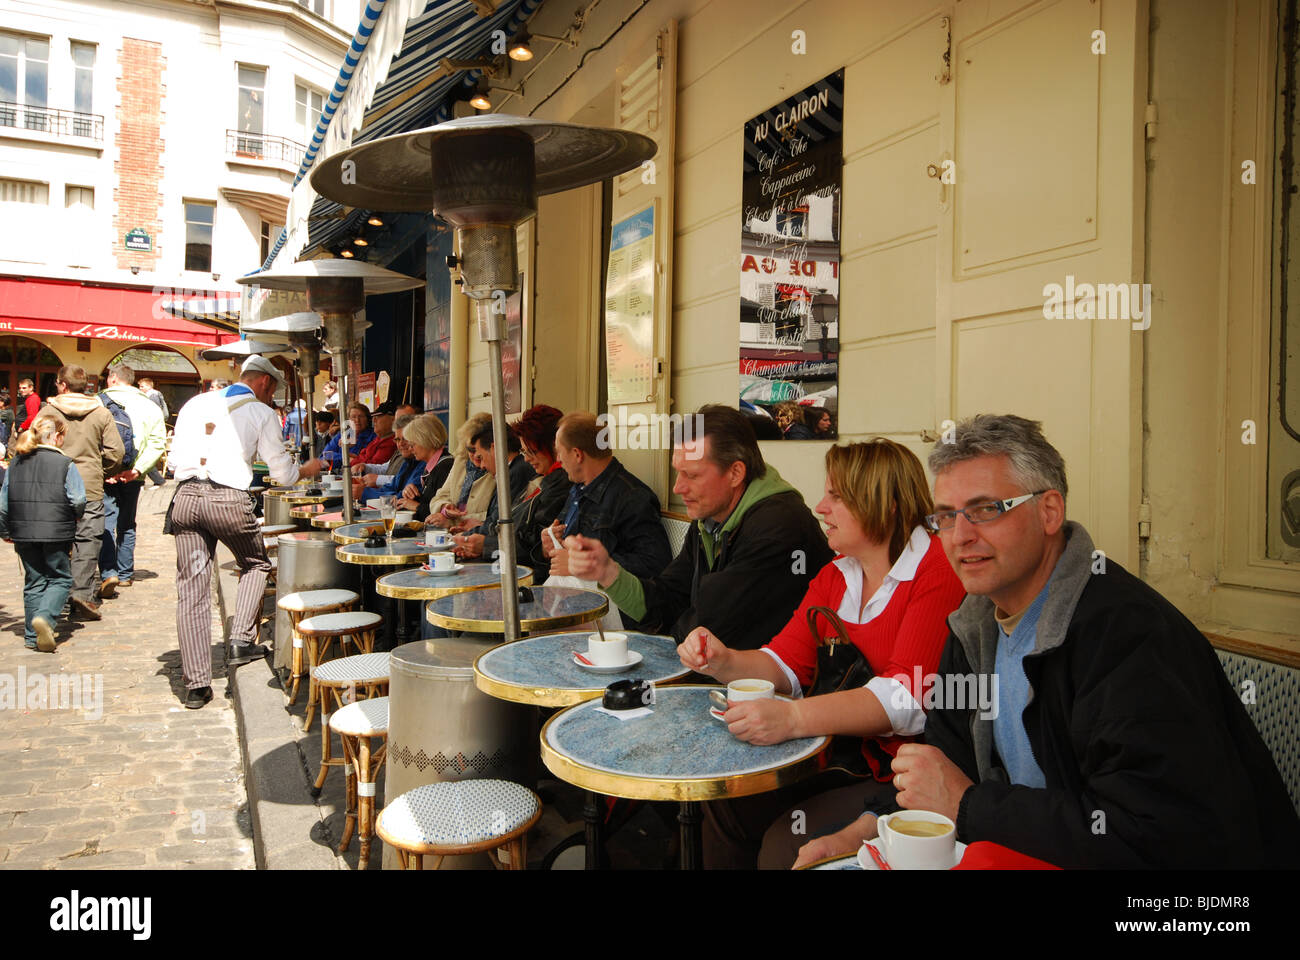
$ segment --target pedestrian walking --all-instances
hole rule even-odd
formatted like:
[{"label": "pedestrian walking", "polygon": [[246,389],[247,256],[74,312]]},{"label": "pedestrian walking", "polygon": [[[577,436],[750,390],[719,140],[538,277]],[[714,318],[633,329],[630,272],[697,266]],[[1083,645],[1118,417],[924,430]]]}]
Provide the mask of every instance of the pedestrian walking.
[{"label": "pedestrian walking", "polygon": [[128,420],[134,448],[133,463],[122,463],[125,469],[111,477],[105,477],[104,498],[104,530],[99,556],[100,582],[99,599],[112,598],[119,586],[130,586],[133,579],[138,501],[145,477],[154,468],[166,449],[166,435],[161,411],[145,394],[134,386],[135,374],[129,366],[119,364],[109,368],[106,389],[98,397],[119,424],[124,415]]},{"label": "pedestrian walking", "polygon": [[232,551],[241,572],[225,661],[231,667],[265,657],[269,649],[257,641],[256,629],[270,567],[248,489],[253,481],[252,463],[256,458],[266,462],[273,482],[284,485],[319,475],[322,463],[315,459],[296,467],[284,447],[279,420],[270,405],[277,385],[283,383],[283,375],[268,359],[255,355],[244,361],[240,382],[220,391],[199,394],[185,403],[177,417],[170,457],[179,487],[168,512],[168,531],[177,535],[177,624],[187,708],[198,709],[211,700],[211,567],[218,540]]},{"label": "pedestrian walking", "polygon": [[71,590],[70,549],[77,525],[87,502],[82,478],[73,461],[62,452],[69,425],[59,413],[48,410],[37,415],[30,429],[21,435],[15,447],[15,457],[0,486],[0,522],[7,540],[12,541],[24,567],[25,644],[30,648],[52,653],[55,648],[54,627]]},{"label": "pedestrian walking", "polygon": [[15,418],[20,432],[29,429],[41,405],[40,397],[36,394],[34,382],[29,378],[24,378],[19,381],[18,390],[20,401],[19,407],[15,412]]},{"label": "pedestrian walking", "polygon": [[10,397],[8,389],[0,388],[0,448],[7,449],[11,440],[16,441],[16,436],[14,412],[10,406]]},{"label": "pedestrian walking", "polygon": [[104,477],[117,472],[125,456],[125,446],[113,416],[97,397],[85,395],[87,373],[80,365],[64,365],[56,376],[56,394],[46,406],[57,410],[67,422],[66,435],[63,452],[76,463],[85,487],[86,506],[77,523],[71,552],[72,588],[71,603],[75,617],[96,621],[102,619],[97,598],[96,579],[104,526]]}]

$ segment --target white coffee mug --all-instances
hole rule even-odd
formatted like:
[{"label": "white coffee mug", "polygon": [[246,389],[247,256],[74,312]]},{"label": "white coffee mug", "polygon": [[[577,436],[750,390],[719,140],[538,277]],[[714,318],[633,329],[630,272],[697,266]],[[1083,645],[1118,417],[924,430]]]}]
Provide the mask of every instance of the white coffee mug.
[{"label": "white coffee mug", "polygon": [[588,638],[588,657],[596,666],[620,666],[626,664],[628,659],[628,639],[626,633],[612,632],[605,632],[603,641],[599,633],[590,634]]},{"label": "white coffee mug", "polygon": [[404,510],[399,510],[395,512],[395,525],[401,525],[412,522],[414,519],[414,511]]},{"label": "white coffee mug", "polygon": [[431,554],[429,559],[429,563],[432,569],[438,572],[449,572],[454,570],[456,562],[454,554],[450,552],[440,552]]},{"label": "white coffee mug", "polygon": [[727,686],[727,700],[733,703],[748,700],[765,699],[775,697],[774,684],[769,680],[753,678],[746,679],[742,678],[731,682]]},{"label": "white coffee mug", "polygon": [[436,528],[426,528],[425,537],[425,541],[426,545],[437,547],[444,547],[449,546],[452,542],[452,535],[447,531]]},{"label": "white coffee mug", "polygon": [[[945,816],[934,812],[915,810],[891,813],[878,818],[878,831],[881,844],[884,848],[885,858],[892,869],[916,870],[951,869],[955,864],[956,825]],[[903,832],[897,826],[910,823],[922,824],[924,829],[943,829],[942,833],[930,836],[920,836]]]}]

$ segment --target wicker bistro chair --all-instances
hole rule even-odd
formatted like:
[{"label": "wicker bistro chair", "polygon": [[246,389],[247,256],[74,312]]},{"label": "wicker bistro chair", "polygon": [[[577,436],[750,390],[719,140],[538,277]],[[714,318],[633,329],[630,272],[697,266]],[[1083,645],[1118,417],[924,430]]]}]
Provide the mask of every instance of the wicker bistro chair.
[{"label": "wicker bistro chair", "polygon": [[[283,596],[276,605],[285,612],[291,626],[292,646],[290,705],[295,703],[303,671],[305,649],[308,669],[324,661],[332,643],[333,637],[324,638],[325,651],[321,650],[321,638],[315,635],[308,641],[299,633],[298,624],[304,619],[335,612],[351,611],[360,600],[360,595],[354,591],[343,589],[332,588],[296,592]],[[314,687],[309,680],[308,718],[303,730],[309,730],[311,713],[318,698]]]},{"label": "wicker bistro chair", "polygon": [[[311,792],[313,797],[319,797],[331,766],[345,766],[345,758],[332,756],[329,717],[330,698],[338,709],[359,700],[388,695],[390,654],[369,652],[330,660],[311,669],[312,678],[318,688],[321,702],[322,738],[321,768]],[[361,614],[334,614],[325,616],[358,616]]]},{"label": "wicker bistro chair", "polygon": [[[346,775],[346,810],[344,832],[337,851],[341,854],[348,848],[355,829],[360,841],[359,869],[365,870],[368,864],[375,817],[375,790],[378,777],[386,759],[389,697],[381,696],[352,703],[334,712],[329,721],[330,728],[339,735],[343,747]],[[371,744],[375,738],[380,741],[377,747]]]},{"label": "wicker bistro chair", "polygon": [[[323,712],[329,708],[319,689],[315,677],[315,667],[333,659],[331,647],[337,639],[341,655],[370,653],[373,649],[376,635],[386,622],[381,614],[365,611],[340,612],[319,614],[300,619],[296,630],[302,637],[309,660],[309,691],[303,731],[310,731],[314,712],[318,705]],[[352,650],[345,649],[349,643],[354,645]]]},{"label": "wicker bistro chair", "polygon": [[[498,869],[523,870],[526,866],[526,833],[538,820],[542,811],[541,801],[533,791],[512,782],[490,779],[472,779],[463,781],[439,782],[418,787],[401,795],[383,809],[376,824],[376,831],[380,838],[395,849],[402,869],[423,870],[423,855],[437,856],[434,870],[439,868],[446,856],[487,852]],[[505,861],[500,855],[503,848],[506,852]]]}]

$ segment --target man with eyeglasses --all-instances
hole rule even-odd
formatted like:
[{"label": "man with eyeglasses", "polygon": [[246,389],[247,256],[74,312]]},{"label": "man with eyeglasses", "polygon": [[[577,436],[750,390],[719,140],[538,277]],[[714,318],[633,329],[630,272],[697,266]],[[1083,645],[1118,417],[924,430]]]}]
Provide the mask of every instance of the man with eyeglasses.
[{"label": "man with eyeglasses", "polygon": [[[936,531],[969,596],[949,618],[950,633],[934,691],[993,689],[997,694],[991,710],[969,702],[937,702],[928,712],[924,744],[903,745],[893,765],[900,806],[939,812],[955,821],[962,842],[988,840],[1063,867],[1294,867],[1300,860],[1300,824],[1272,758],[1203,634],[1162,596],[1097,550],[1084,527],[1065,518],[1066,480],[1062,457],[1043,437],[1039,423],[1014,416],[980,415],[958,425],[952,443],[938,443],[928,461],[935,478],[935,509],[926,524]],[[975,684],[951,684],[946,678],[973,678]]]}]

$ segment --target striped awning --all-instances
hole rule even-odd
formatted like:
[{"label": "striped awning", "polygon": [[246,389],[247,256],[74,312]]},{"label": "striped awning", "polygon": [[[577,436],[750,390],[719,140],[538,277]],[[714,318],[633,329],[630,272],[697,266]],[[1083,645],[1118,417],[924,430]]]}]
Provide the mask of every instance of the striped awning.
[{"label": "striped awning", "polygon": [[[478,6],[468,0],[433,0],[406,28],[400,54],[392,60],[386,80],[378,87],[365,115],[362,129],[353,140],[354,145],[451,120],[455,95],[473,88],[481,74],[475,70],[445,74],[440,67],[441,59],[466,60],[492,56],[493,33],[501,29],[511,39],[540,6],[543,0],[503,0],[491,16],[482,17]],[[307,256],[355,234],[370,211],[347,211],[340,204],[318,197],[310,210],[309,241],[302,255]]]}]

